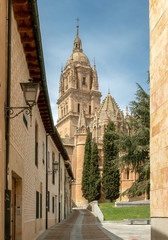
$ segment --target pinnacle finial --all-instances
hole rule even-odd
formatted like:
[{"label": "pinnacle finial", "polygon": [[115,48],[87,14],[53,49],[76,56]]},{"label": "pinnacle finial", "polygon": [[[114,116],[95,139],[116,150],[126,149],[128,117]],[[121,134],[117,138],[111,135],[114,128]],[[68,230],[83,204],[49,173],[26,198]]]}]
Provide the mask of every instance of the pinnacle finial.
[{"label": "pinnacle finial", "polygon": [[108,88],[108,94],[110,94],[110,88]]},{"label": "pinnacle finial", "polygon": [[77,38],[79,35],[79,20],[78,16],[76,20],[77,22]]},{"label": "pinnacle finial", "polygon": [[126,116],[130,115],[129,114],[128,110],[128,106],[126,106]]},{"label": "pinnacle finial", "polygon": [[96,70],[96,68],[95,57],[94,58],[94,70]]}]

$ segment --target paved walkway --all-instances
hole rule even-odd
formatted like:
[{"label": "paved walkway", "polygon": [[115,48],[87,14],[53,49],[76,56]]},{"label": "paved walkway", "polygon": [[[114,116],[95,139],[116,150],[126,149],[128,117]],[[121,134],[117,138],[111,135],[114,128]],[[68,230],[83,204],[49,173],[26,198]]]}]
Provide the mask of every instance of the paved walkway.
[{"label": "paved walkway", "polygon": [[[134,239],[138,240],[149,240],[150,238],[149,233],[150,229],[149,225],[148,227],[149,231],[147,231],[146,236],[146,238],[140,238],[143,234],[146,227],[146,225],[142,225],[139,229],[138,235],[134,234],[133,233],[133,231],[132,226],[135,230],[136,226],[137,225],[131,226],[131,233],[128,229],[130,225],[125,225],[121,226],[117,224],[117,225],[112,224],[108,223],[108,227],[107,224],[103,223],[103,226],[92,213],[87,210],[85,210],[75,209],[68,219],[67,220],[55,225],[43,233],[37,240],[51,240],[49,239],[56,240],[96,240],[94,239],[103,240],[128,240],[126,239],[130,240]],[[122,229],[125,229],[125,237],[123,232]],[[134,238],[133,235],[138,237],[139,238]],[[112,227],[110,226],[115,225]]]}]

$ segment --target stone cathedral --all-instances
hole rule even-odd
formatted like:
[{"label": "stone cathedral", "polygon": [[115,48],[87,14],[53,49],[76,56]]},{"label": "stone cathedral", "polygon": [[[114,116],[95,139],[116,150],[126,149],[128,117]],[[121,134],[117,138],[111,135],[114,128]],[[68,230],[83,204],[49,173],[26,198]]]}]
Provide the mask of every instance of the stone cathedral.
[{"label": "stone cathedral", "polygon": [[[79,26],[77,26],[77,31],[75,41],[74,39],[73,51],[66,63],[65,68],[61,70],[59,93],[59,98],[57,102],[58,106],[58,115],[57,128],[63,141],[71,161],[74,174],[76,180],[72,186],[72,199],[75,205],[79,207],[83,207],[87,204],[87,200],[82,197],[81,185],[84,154],[85,142],[88,131],[90,131],[92,135],[92,139],[96,141],[98,147],[100,172],[102,173],[103,163],[103,135],[109,121],[115,122],[117,128],[119,129],[123,128],[124,115],[113,98],[109,93],[100,105],[101,93],[99,90],[98,78],[95,61],[94,63],[94,67],[92,68],[87,57],[83,52],[81,40],[79,36]],[[127,169],[128,170],[122,170],[121,175],[121,182],[120,191],[122,192],[131,186],[135,179],[135,174]],[[104,201],[103,196],[99,201]],[[127,200],[123,198],[118,200]]]}]

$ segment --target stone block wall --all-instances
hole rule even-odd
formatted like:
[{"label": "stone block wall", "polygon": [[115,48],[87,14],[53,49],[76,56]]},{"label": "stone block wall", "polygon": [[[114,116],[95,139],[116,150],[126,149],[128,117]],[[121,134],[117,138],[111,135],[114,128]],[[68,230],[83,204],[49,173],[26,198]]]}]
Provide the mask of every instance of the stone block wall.
[{"label": "stone block wall", "polygon": [[[10,120],[10,145],[9,168],[9,188],[14,193],[13,182],[16,182],[16,209],[15,213],[16,229],[16,239],[32,240],[37,238],[37,236],[45,230],[46,212],[46,132],[39,111],[38,106],[34,106],[32,114],[32,121],[30,121],[30,117],[25,114],[27,113],[22,113],[15,118]],[[11,79],[11,107],[25,106],[23,97],[23,93],[20,86],[20,82],[27,82],[29,78],[29,73],[25,56],[19,33],[18,31],[16,22],[12,14],[12,40]],[[50,209],[48,212],[48,227],[54,225],[58,220],[58,206],[59,208],[58,199],[58,171],[55,175],[55,185],[52,181],[52,174],[49,174],[48,181],[48,189],[50,192]],[[47,170],[52,170],[52,155],[54,152],[55,160],[59,161],[59,152],[50,136],[48,139],[48,150],[50,153],[50,168]],[[64,160],[61,156],[62,180],[62,201],[61,205],[62,211],[61,220],[64,220],[64,173],[65,169]],[[35,139],[38,143],[38,164],[35,163]],[[36,197],[37,191],[39,195],[39,215],[37,218]],[[42,211],[40,214],[40,196],[42,196]],[[23,117],[26,117],[27,124],[25,124]],[[53,208],[53,197],[54,199],[54,211]]]},{"label": "stone block wall", "polygon": [[[24,112],[27,123],[27,127],[23,120],[23,114],[21,114],[15,118],[10,120],[10,148],[9,171],[9,187],[13,192],[12,183],[12,178],[16,179],[16,208],[20,207],[20,214],[16,214],[16,235],[17,239],[35,239],[39,233],[45,230],[45,219],[46,199],[45,195],[46,181],[45,182],[46,171],[45,162],[43,162],[43,147],[42,143],[46,144],[46,133],[39,112],[38,107],[34,107],[33,112],[32,123],[30,123],[30,118]],[[29,74],[26,60],[23,48],[21,43],[20,36],[17,29],[17,25],[13,16],[12,21],[12,50],[11,73],[11,106],[15,107],[24,106],[23,94],[20,87],[20,82],[27,82],[29,78]],[[42,194],[42,216],[38,218],[36,216],[36,190],[39,194]],[[38,165],[35,164],[35,126],[38,126]]]},{"label": "stone block wall", "polygon": [[168,239],[168,231],[167,227],[168,221],[168,137],[167,139],[168,131],[168,76],[167,74],[168,66],[168,1],[166,0],[158,1],[160,0],[150,0],[150,6],[149,4],[150,12],[150,99],[151,129],[150,147],[151,169],[151,216],[152,220],[151,221],[152,229],[151,236],[152,240],[161,239],[163,240]]},{"label": "stone block wall", "polygon": [[6,18],[7,20],[7,2],[8,1],[4,0],[0,2],[0,209],[1,207],[0,216],[0,240],[4,240],[4,211],[2,211],[4,208],[4,201],[5,181],[5,147],[5,123],[4,106],[6,99],[6,60],[5,62],[6,57],[7,37],[6,33],[7,23]]}]

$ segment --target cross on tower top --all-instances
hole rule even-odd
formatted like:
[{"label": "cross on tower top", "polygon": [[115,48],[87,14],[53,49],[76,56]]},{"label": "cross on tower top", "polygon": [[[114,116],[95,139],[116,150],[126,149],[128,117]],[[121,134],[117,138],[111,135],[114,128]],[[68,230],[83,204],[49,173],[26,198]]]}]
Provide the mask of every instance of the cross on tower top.
[{"label": "cross on tower top", "polygon": [[77,29],[79,26],[79,22],[80,20],[77,16],[76,22],[77,20]]}]

